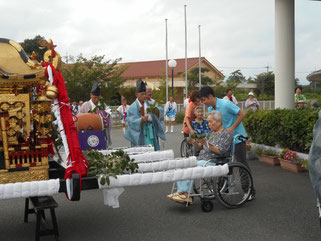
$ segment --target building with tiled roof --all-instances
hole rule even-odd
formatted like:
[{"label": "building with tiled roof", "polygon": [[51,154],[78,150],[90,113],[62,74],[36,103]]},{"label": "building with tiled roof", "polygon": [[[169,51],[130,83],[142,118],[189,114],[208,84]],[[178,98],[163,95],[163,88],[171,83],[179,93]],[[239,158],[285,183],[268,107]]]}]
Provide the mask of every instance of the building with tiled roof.
[{"label": "building with tiled roof", "polygon": [[[140,78],[146,81],[150,85],[154,87],[158,87],[162,81],[166,78],[166,60],[159,60],[155,61],[146,61],[138,62],[122,63],[128,66],[125,72],[120,76],[127,79],[124,86],[135,86],[136,80]],[[185,95],[185,80],[184,76],[179,73],[185,73],[185,58],[176,59],[177,65],[174,69],[174,87],[176,90],[177,96],[174,97],[177,102],[182,102]],[[216,81],[216,82],[220,82],[224,79],[224,75],[212,64],[203,56],[201,59],[201,67],[209,69],[209,72],[205,73],[202,73],[202,75],[207,76]],[[199,61],[199,57],[195,58],[187,58],[187,67],[188,71],[195,67],[198,67]],[[171,68],[168,68],[168,79],[169,89],[172,85],[171,78],[172,78],[171,73],[172,73]]]}]

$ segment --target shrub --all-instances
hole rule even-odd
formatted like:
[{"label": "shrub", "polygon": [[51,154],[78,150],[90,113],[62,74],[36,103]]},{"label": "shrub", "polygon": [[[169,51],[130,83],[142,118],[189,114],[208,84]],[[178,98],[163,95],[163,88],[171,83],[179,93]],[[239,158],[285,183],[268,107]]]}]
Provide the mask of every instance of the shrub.
[{"label": "shrub", "polygon": [[255,148],[254,150],[257,155],[262,155],[263,153],[263,148]]},{"label": "shrub", "polygon": [[264,150],[263,153],[263,155],[270,156],[274,157],[272,156],[278,156],[278,155],[275,151],[268,149],[269,150]]},{"label": "shrub", "polygon": [[267,111],[265,110],[254,112],[251,110],[248,111],[245,118],[243,122],[245,128],[254,143],[267,145],[272,146],[277,145],[278,132],[272,130],[276,128],[275,127],[279,125],[283,110],[278,110],[272,111]]},{"label": "shrub", "polygon": [[185,117],[185,113],[183,112],[179,112],[176,114],[175,121],[177,124],[182,123],[183,123],[184,117]]},{"label": "shrub", "polygon": [[248,111],[243,122],[245,128],[248,134],[251,138],[252,142],[272,146],[278,144],[282,147],[286,147],[299,152],[308,152],[312,142],[313,136],[313,127],[318,118],[318,110],[314,110],[305,108],[307,109],[292,110],[282,109],[270,110]]}]

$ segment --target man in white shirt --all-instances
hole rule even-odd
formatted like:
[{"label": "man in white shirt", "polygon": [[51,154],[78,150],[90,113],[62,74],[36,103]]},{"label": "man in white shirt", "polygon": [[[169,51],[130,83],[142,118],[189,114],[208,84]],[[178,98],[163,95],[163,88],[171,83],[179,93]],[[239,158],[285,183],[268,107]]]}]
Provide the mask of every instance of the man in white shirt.
[{"label": "man in white shirt", "polygon": [[[79,113],[89,113],[93,111],[97,107],[99,107],[100,103],[101,94],[101,90],[99,84],[95,81],[92,87],[92,88],[90,96],[90,100],[83,103],[80,108],[79,111]],[[111,114],[111,111],[109,107],[105,105],[105,111],[109,114]]]},{"label": "man in white shirt", "polygon": [[95,110],[95,113],[100,115],[103,121],[104,127],[108,141],[108,145],[112,145],[111,138],[111,133],[112,123],[111,110],[108,106],[104,104],[99,101],[101,96],[101,90],[99,84],[95,81],[92,87],[90,98],[92,98],[88,101],[84,102],[81,106],[79,110],[79,114],[84,113],[93,113]]}]

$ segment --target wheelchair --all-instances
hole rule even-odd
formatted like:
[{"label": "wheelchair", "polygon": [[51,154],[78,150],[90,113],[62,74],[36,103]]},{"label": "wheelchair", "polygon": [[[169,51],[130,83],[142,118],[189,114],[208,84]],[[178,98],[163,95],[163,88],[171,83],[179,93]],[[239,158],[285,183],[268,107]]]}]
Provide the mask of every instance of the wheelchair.
[{"label": "wheelchair", "polygon": [[[229,170],[228,174],[223,176],[212,178],[205,178],[197,180],[192,180],[187,198],[187,200],[191,197],[200,197],[201,201],[201,208],[204,212],[208,212],[212,211],[213,207],[213,200],[217,199],[219,203],[228,208],[236,208],[241,206],[246,203],[248,199],[252,193],[253,189],[253,181],[252,176],[248,168],[243,164],[235,161],[234,155],[235,145],[235,139],[247,140],[247,137],[240,135],[234,137],[232,145],[232,155],[227,157],[222,157],[216,158],[212,160],[208,160],[204,166],[205,166],[209,163],[215,163],[215,165],[222,165],[228,162]],[[172,194],[175,188],[175,183],[173,185]],[[190,205],[186,201],[186,206]],[[191,192],[193,188],[194,193]]]},{"label": "wheelchair", "polygon": [[186,138],[184,138],[181,143],[180,148],[180,156],[183,157],[187,158],[188,157],[193,156],[197,156],[198,154],[198,153],[194,145],[190,143],[188,143]]},{"label": "wheelchair", "polygon": [[[199,152],[195,147],[195,146],[187,141],[187,137],[184,137],[184,138],[181,143],[180,146],[180,156],[186,158],[192,156],[198,156]],[[190,138],[190,135],[189,136]]]},{"label": "wheelchair", "polygon": [[204,212],[210,212],[213,208],[213,204],[212,200],[217,199],[219,203],[228,208],[236,208],[241,206],[246,203],[253,190],[253,180],[250,172],[246,166],[241,163],[233,162],[235,163],[228,163],[229,167],[229,172],[227,175],[214,178],[207,178],[199,180],[195,180],[193,186],[194,194],[189,194],[192,196],[199,196],[201,199],[201,207]]}]

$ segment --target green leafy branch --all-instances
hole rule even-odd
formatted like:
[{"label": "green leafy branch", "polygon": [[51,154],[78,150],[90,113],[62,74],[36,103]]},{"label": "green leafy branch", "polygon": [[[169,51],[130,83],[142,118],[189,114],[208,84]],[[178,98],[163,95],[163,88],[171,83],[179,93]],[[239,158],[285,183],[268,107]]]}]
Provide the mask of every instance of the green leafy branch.
[{"label": "green leafy branch", "polygon": [[191,139],[203,139],[207,136],[206,135],[202,134],[197,134],[195,133],[191,135]]},{"label": "green leafy branch", "polygon": [[104,98],[102,97],[100,97],[99,101],[95,108],[92,110],[91,109],[91,113],[96,113],[97,110],[105,110],[106,103],[105,102]]},{"label": "green leafy branch", "polygon": [[160,112],[159,111],[158,106],[157,108],[157,103],[155,102],[154,104],[150,104],[150,106],[146,109],[147,113],[151,113],[159,117]]},{"label": "green leafy branch", "polygon": [[123,150],[119,150],[108,155],[105,155],[98,151],[93,150],[89,149],[87,155],[87,159],[90,164],[88,171],[88,176],[102,176],[100,182],[101,185],[105,185],[106,181],[109,186],[110,184],[110,177],[117,179],[117,175],[120,175],[126,173],[132,173],[137,172],[138,164],[133,162],[135,160],[129,157]]}]

